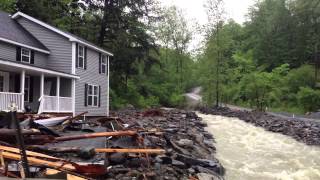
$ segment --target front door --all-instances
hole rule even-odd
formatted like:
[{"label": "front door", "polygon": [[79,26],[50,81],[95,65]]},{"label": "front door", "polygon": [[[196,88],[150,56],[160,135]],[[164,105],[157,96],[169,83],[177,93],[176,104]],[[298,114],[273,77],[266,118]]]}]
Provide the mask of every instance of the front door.
[{"label": "front door", "polygon": [[8,92],[9,90],[9,73],[7,72],[0,71],[0,92]]}]

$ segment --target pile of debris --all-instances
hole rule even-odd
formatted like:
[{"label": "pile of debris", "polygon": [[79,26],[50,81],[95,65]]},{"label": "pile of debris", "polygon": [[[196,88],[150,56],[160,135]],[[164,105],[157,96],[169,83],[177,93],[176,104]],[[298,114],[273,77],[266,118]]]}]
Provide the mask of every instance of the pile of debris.
[{"label": "pile of debris", "polygon": [[269,131],[280,133],[293,137],[295,139],[308,145],[320,145],[320,121],[306,120],[295,118],[287,118],[277,117],[264,112],[254,111],[248,111],[232,110],[226,107],[210,108],[206,108],[204,107],[199,110],[203,113],[208,114],[219,115],[229,117],[236,117],[246,122],[254,124],[256,126],[262,127]]},{"label": "pile of debris", "polygon": [[153,159],[154,165],[154,171],[159,180],[160,179],[223,179],[224,169],[217,159],[214,156],[216,150],[213,144],[214,140],[212,135],[205,131],[204,128],[207,125],[193,112],[188,112],[183,110],[171,109],[163,109],[159,110],[150,110],[142,112],[134,110],[121,111],[114,115],[118,116],[129,128],[154,130],[163,132],[163,136],[156,136],[152,134],[145,134],[144,138],[147,146],[155,148],[161,148],[166,150],[165,155],[158,155]]},{"label": "pile of debris", "polygon": [[[215,148],[212,143],[214,137],[203,130],[205,125],[195,113],[176,110],[151,110],[142,112],[133,110],[116,112],[113,117],[105,117],[88,121],[83,119],[85,112],[74,117],[57,117],[50,115],[30,115],[24,114],[19,116],[24,146],[20,146],[16,137],[16,126],[13,126],[10,117],[0,117],[0,157],[1,163],[0,174],[11,177],[25,177],[52,178],[65,179],[77,177],[79,179],[166,179],[221,179],[225,171],[218,160],[214,158]],[[28,170],[23,166],[25,159],[29,165]],[[22,153],[22,149],[26,149],[25,154]]]}]

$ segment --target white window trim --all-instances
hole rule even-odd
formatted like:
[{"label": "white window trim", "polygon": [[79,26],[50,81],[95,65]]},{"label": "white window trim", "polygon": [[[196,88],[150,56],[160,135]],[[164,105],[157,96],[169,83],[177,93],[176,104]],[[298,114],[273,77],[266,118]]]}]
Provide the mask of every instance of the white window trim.
[{"label": "white window trim", "polygon": [[[30,65],[31,61],[31,50],[30,49],[22,48],[21,49],[21,53],[20,51],[21,56],[20,59],[21,57],[21,62],[26,63],[29,63]],[[25,55],[22,53],[23,51],[24,50],[29,52],[29,55]],[[27,57],[28,58],[28,62],[27,61],[23,61],[23,57]]]},{"label": "white window trim", "polygon": [[30,76],[25,76],[25,79],[28,79],[28,86],[25,85],[24,90],[24,94],[26,90],[27,92],[27,99],[24,99],[24,102],[30,102]]},{"label": "white window trim", "polygon": [[[100,99],[99,95],[99,92],[100,90],[98,85],[88,84],[87,95],[87,105],[93,107],[99,107],[99,97]],[[97,97],[97,105],[94,105],[94,97]],[[92,97],[91,105],[89,105],[89,96]],[[89,94],[89,89],[91,85],[92,89],[92,94]],[[98,88],[97,89],[97,93],[95,96],[94,91],[94,87]]]},{"label": "white window trim", "polygon": [[[84,66],[85,68],[84,64],[85,62],[84,55],[85,57],[85,53],[84,50],[85,52],[85,47],[81,45],[78,45],[78,68],[85,69]],[[82,56],[80,56],[80,48],[82,48],[82,52],[83,52]],[[82,66],[80,66],[80,58],[82,58]]]},{"label": "white window trim", "polygon": [[[101,57],[101,65],[100,70],[101,68],[101,74],[106,74],[107,72],[107,56],[103,55]],[[103,72],[103,70],[102,66],[105,66],[105,70],[104,68],[105,72]],[[105,62],[103,63],[102,59],[103,60],[104,58]]]}]

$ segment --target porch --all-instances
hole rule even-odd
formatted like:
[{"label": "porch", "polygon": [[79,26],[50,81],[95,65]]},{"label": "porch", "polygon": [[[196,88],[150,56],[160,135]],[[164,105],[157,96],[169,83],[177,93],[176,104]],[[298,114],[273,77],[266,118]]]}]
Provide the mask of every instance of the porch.
[{"label": "porch", "polygon": [[11,106],[14,106],[18,112],[32,112],[41,113],[45,112],[66,113],[74,113],[74,94],[75,82],[76,76],[45,69],[31,66],[29,65],[11,62],[7,63],[15,63],[12,65],[3,63],[0,59],[0,111],[9,111]]}]

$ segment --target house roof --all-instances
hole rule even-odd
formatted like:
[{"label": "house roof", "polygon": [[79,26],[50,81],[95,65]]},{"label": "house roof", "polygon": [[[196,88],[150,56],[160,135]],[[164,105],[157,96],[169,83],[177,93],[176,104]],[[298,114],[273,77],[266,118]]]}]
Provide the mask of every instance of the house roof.
[{"label": "house roof", "polygon": [[59,29],[44,22],[30,16],[21,12],[18,12],[13,15],[12,14],[12,19],[17,19],[15,18],[23,17],[35,23],[59,34],[69,39],[69,41],[80,43],[86,46],[102,53],[107,54],[111,56],[113,56],[113,54],[112,53],[107,51],[102,48],[97,46],[90,42],[68,32],[63,31]]},{"label": "house roof", "polygon": [[76,75],[59,71],[48,68],[45,68],[37,66],[24,63],[20,62],[7,60],[0,58],[0,65],[4,65],[8,67],[10,67],[14,69],[24,69],[30,71],[39,73],[43,73],[53,75],[70,78],[79,79],[80,77]]},{"label": "house roof", "polygon": [[0,11],[0,41],[3,41],[12,44],[28,48],[48,54],[50,54],[49,50],[39,41],[31,34],[27,31],[19,24],[13,19],[12,19],[10,14],[2,11]]}]

